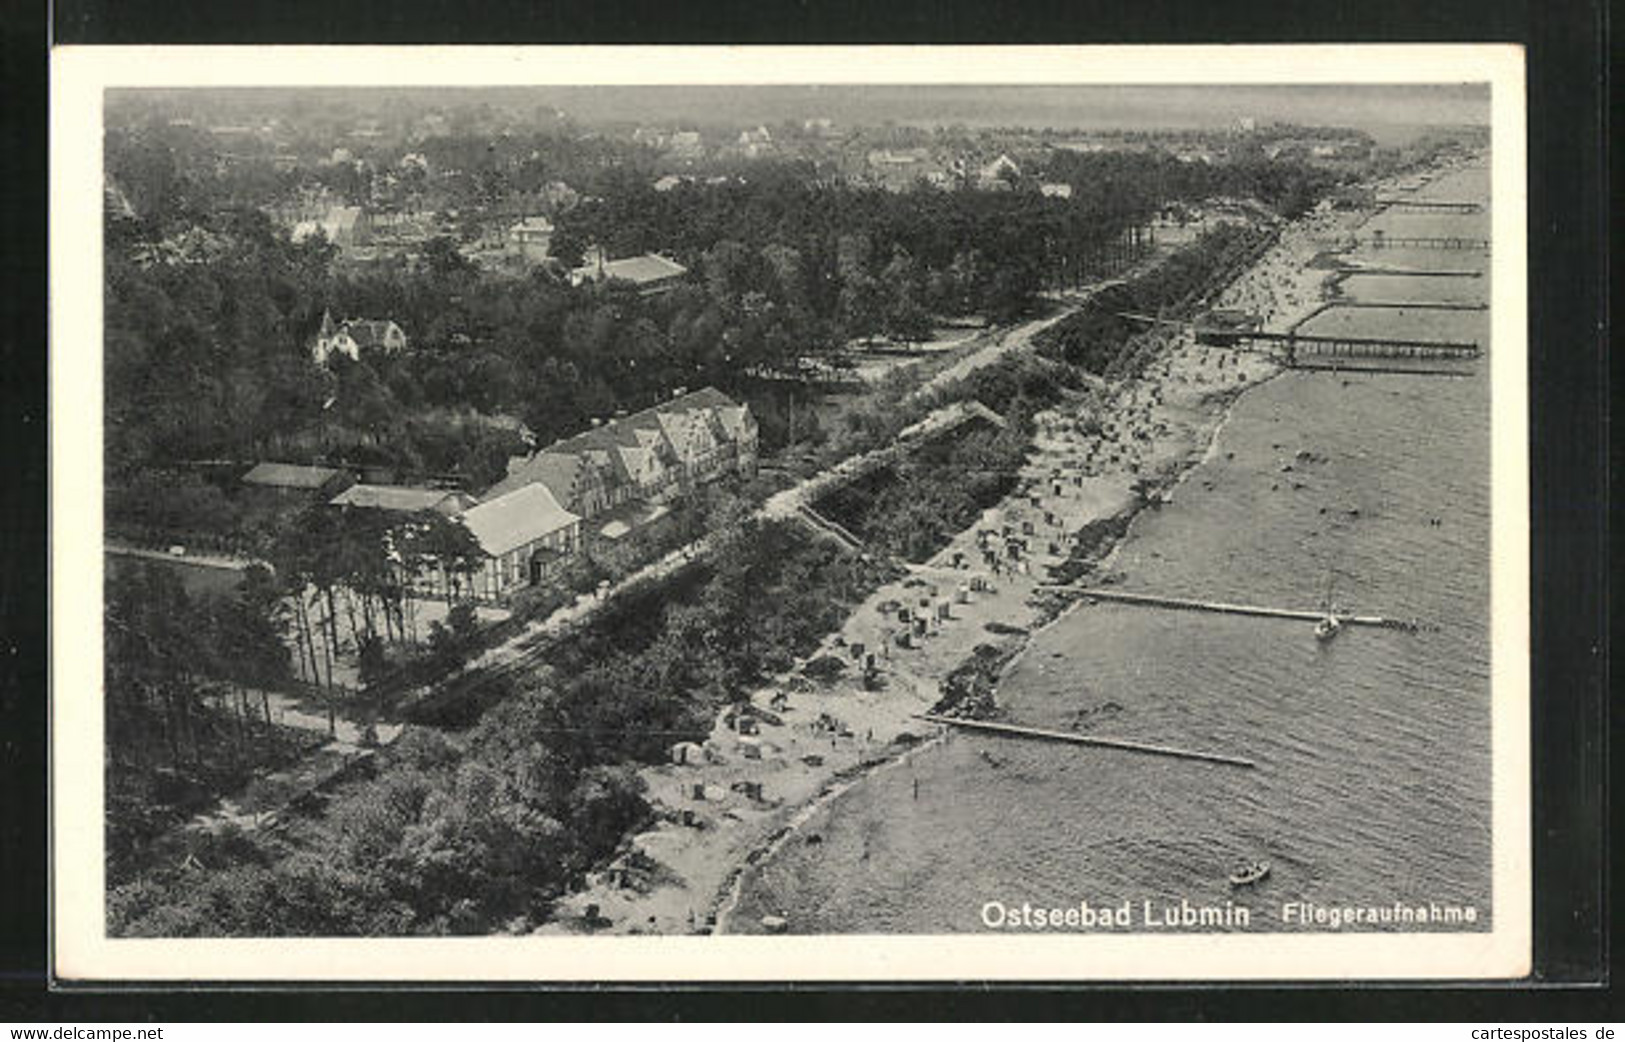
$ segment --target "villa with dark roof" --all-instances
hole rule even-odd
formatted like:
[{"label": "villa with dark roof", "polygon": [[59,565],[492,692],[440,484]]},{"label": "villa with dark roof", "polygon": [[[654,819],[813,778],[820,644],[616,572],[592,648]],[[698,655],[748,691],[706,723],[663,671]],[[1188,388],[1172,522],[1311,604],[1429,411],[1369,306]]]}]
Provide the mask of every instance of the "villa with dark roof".
[{"label": "villa with dark roof", "polygon": [[252,489],[277,496],[299,499],[327,499],[340,492],[354,481],[347,472],[333,468],[274,462],[263,462],[256,465],[241,477],[241,481]]}]

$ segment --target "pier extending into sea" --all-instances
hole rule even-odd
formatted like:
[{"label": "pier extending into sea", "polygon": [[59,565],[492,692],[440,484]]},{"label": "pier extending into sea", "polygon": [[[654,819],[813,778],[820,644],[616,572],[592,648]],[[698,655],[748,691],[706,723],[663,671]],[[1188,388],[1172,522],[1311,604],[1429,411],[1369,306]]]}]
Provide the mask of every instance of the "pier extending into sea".
[{"label": "pier extending into sea", "polygon": [[1368,236],[1322,237],[1316,240],[1318,244],[1334,250],[1365,247],[1373,249],[1393,248],[1430,249],[1461,251],[1488,251],[1490,247],[1489,239],[1463,236],[1391,236],[1379,232]]},{"label": "pier extending into sea", "polygon": [[1381,208],[1399,212],[1412,212],[1419,213],[1434,212],[1457,213],[1477,213],[1483,211],[1483,203],[1476,201],[1460,200],[1409,199],[1401,198],[1377,197],[1376,204]]},{"label": "pier extending into sea", "polygon": [[1476,342],[1438,341],[1388,337],[1362,337],[1343,335],[1320,335],[1300,333],[1295,329],[1311,316],[1307,316],[1284,333],[1237,326],[1209,326],[1132,312],[1117,312],[1118,317],[1154,325],[1189,326],[1197,337],[1222,346],[1256,342],[1280,345],[1278,355],[1283,365],[1296,366],[1300,354],[1316,358],[1333,357],[1438,359],[1471,360],[1482,356],[1482,350]]},{"label": "pier extending into sea", "polygon": [[957,718],[932,714],[918,714],[918,718],[932,722],[971,730],[1017,737],[1070,743],[1248,768],[1256,767],[1254,761],[1241,757],[1153,744],[1123,739],[1111,738],[987,721]]},{"label": "pier extending into sea", "polygon": [[1153,607],[1243,615],[1314,622],[1318,622],[1332,615],[1342,624],[1417,632],[1422,628],[1418,621],[1393,619],[1373,614],[1347,614],[1322,610],[1302,610],[1173,597],[1073,585],[1045,585],[1045,589],[1068,590],[1099,600]]}]

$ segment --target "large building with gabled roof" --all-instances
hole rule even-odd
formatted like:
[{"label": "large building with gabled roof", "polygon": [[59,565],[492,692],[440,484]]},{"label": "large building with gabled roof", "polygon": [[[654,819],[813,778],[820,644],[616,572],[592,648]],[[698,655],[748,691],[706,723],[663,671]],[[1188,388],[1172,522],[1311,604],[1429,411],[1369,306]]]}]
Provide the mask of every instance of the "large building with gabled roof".
[{"label": "large building with gabled roof", "polygon": [[601,249],[595,247],[588,250],[583,265],[572,270],[569,277],[573,286],[589,283],[622,282],[631,284],[642,294],[647,295],[664,292],[676,286],[689,272],[684,266],[660,254],[648,254],[616,260],[608,260]]},{"label": "large building with gabled roof", "polygon": [[483,568],[473,577],[475,597],[485,600],[502,600],[523,587],[543,585],[552,580],[581,546],[581,518],[563,507],[544,484],[530,483],[499,496],[491,497],[470,508],[458,518],[476,540],[486,559]]},{"label": "large building with gabled roof", "polygon": [[663,504],[688,490],[730,474],[753,475],[757,464],[758,428],[749,408],[710,387],[681,394],[648,409],[603,423],[531,454],[509,460],[508,475],[485,495],[500,495],[533,483],[545,484],[563,506],[589,521],[632,502]]}]

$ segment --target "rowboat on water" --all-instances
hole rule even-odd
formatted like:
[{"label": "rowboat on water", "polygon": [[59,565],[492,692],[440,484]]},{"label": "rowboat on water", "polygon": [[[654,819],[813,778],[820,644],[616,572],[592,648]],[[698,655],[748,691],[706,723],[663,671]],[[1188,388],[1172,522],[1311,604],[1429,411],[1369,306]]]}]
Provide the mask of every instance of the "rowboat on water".
[{"label": "rowboat on water", "polygon": [[1255,861],[1237,867],[1229,876],[1229,883],[1234,887],[1250,886],[1263,880],[1269,875],[1271,868],[1269,861]]}]

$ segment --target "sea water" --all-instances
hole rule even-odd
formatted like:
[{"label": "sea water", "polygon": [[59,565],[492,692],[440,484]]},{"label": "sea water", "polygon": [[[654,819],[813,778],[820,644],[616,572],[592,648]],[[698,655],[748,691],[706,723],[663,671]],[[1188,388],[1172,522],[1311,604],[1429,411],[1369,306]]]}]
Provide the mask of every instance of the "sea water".
[{"label": "sea water", "polygon": [[[1189,904],[1251,908],[1247,929],[1325,929],[1324,924],[1279,921],[1283,904],[1472,908],[1475,918],[1450,929],[1489,928],[1491,921],[1489,602],[1489,388],[1486,364],[1465,378],[1289,371],[1240,397],[1206,460],[1192,469],[1169,505],[1139,515],[1112,563],[1126,590],[1316,610],[1328,596],[1337,609],[1427,622],[1422,633],[1348,626],[1331,642],[1316,641],[1311,623],[1108,604],[1081,605],[1038,633],[999,687],[998,701],[1011,723],[1171,745],[1254,760],[1255,769],[963,732],[851,787],[814,823],[820,845],[789,843],[751,877],[732,923],[746,931],[764,914],[785,915],[794,933],[985,931],[990,901],[1002,907],[1133,906],[1135,916]],[[1267,880],[1234,889],[1228,878],[1238,865],[1260,858],[1273,866]]]}]

